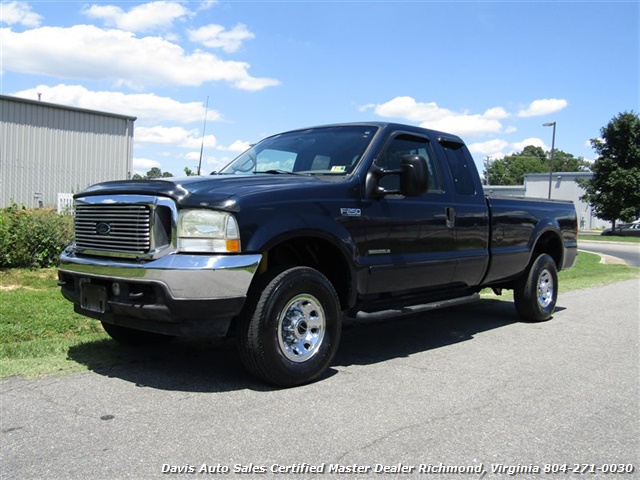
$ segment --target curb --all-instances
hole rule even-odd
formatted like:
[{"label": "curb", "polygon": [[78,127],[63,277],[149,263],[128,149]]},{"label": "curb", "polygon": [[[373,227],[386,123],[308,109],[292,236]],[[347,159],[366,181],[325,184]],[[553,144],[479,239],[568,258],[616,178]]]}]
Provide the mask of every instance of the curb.
[{"label": "curb", "polygon": [[617,265],[627,265],[627,263],[621,258],[609,255],[582,249],[579,248],[578,251],[581,252],[594,254],[600,256],[600,262],[598,262],[602,264]]}]

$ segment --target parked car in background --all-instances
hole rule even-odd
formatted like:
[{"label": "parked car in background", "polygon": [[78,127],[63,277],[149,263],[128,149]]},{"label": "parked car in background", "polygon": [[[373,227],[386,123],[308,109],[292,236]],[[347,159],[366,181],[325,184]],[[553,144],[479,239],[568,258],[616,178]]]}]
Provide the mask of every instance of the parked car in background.
[{"label": "parked car in background", "polygon": [[615,231],[611,228],[607,228],[601,232],[601,235],[610,236],[640,236],[640,222],[635,222],[630,224],[620,224],[615,227]]}]

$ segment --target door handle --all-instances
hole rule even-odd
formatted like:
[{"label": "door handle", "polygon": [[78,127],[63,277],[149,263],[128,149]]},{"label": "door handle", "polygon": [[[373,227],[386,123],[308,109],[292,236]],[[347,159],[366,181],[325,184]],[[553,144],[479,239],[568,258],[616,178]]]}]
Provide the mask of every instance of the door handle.
[{"label": "door handle", "polygon": [[452,207],[447,207],[445,208],[446,218],[446,224],[447,228],[454,228],[455,226],[455,220],[456,216],[455,209]]}]

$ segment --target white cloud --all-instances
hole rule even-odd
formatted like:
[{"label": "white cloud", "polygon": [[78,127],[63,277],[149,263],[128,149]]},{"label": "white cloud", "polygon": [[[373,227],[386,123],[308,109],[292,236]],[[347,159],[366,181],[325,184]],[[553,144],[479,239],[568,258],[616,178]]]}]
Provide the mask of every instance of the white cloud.
[{"label": "white cloud", "polygon": [[521,109],[518,113],[518,117],[530,117],[546,115],[562,110],[568,106],[568,102],[563,99],[554,99],[543,99],[535,100],[529,104],[526,108]]},{"label": "white cloud", "polygon": [[217,147],[218,150],[234,152],[241,153],[247,150],[251,147],[252,144],[253,143],[239,140],[235,140],[231,145],[227,146],[223,146],[221,145]]},{"label": "white cloud", "polygon": [[439,106],[434,102],[425,103],[417,102],[414,98],[406,96],[400,96],[382,104],[370,104],[360,108],[363,110],[373,108],[376,114],[383,117],[399,118],[415,122],[420,122],[421,127],[444,131],[464,136],[474,136],[501,132],[503,128],[499,120],[510,115],[500,107],[494,107],[481,114],[470,114],[466,112],[456,112]]},{"label": "white cloud", "polygon": [[491,133],[499,133],[502,129],[502,125],[498,120],[485,118],[479,114],[472,115],[458,114],[454,114],[432,121],[427,121],[420,124],[421,127],[453,133],[462,136],[480,136]]},{"label": "white cloud", "polygon": [[228,164],[232,161],[234,157],[222,156],[223,157],[208,156],[204,160],[210,170],[218,171]]},{"label": "white cloud", "polygon": [[210,9],[211,7],[217,3],[217,0],[200,0],[197,7],[197,11],[202,11]]},{"label": "white cloud", "polygon": [[133,160],[133,164],[134,168],[144,168],[149,169],[155,167],[160,167],[160,163],[154,160],[142,158],[134,158]]},{"label": "white cloud", "polygon": [[[203,155],[201,169],[201,175],[207,175],[213,170],[217,171],[228,164],[233,159],[225,156],[220,157],[208,155],[205,149]],[[195,171],[200,161],[200,150],[187,153],[184,157],[188,162],[191,169]]]},{"label": "white cloud", "polygon": [[207,110],[202,102],[196,102],[182,103],[167,97],[163,97],[153,94],[125,94],[120,92],[100,91],[91,91],[81,85],[68,85],[61,84],[51,87],[44,85],[13,93],[14,96],[36,100],[40,92],[42,101],[81,108],[133,116],[137,117],[136,129],[138,124],[152,123],[156,124],[167,121],[174,121],[182,123],[202,122],[207,111],[207,121],[217,121],[222,119],[222,115],[218,111],[211,109]]},{"label": "white cloud", "polygon": [[192,16],[191,12],[180,3],[174,2],[157,1],[135,6],[125,12],[120,7],[112,5],[92,5],[84,9],[83,13],[90,18],[103,20],[107,26],[114,26],[120,29],[133,32],[138,32],[147,31],[158,28],[170,28],[175,20],[187,16]]},{"label": "white cloud", "polygon": [[474,155],[478,162],[488,157],[492,160],[502,159],[505,155],[510,155],[521,151],[528,146],[541,147],[544,151],[549,149],[542,140],[536,137],[530,137],[518,142],[510,143],[502,139],[494,139],[484,142],[480,142],[468,144],[469,151]]},{"label": "white cloud", "polygon": [[242,24],[238,24],[231,31],[226,31],[224,26],[212,24],[193,30],[187,30],[188,36],[191,41],[199,43],[210,48],[220,48],[227,52],[234,52],[239,50],[244,40],[255,38],[255,35],[247,29],[246,25]]},{"label": "white cloud", "polygon": [[539,138],[535,137],[531,137],[523,140],[519,142],[512,143],[512,147],[514,148],[514,151],[521,151],[527,146],[541,147],[544,150],[548,150],[548,148],[545,144],[544,141]]},{"label": "white cloud", "polygon": [[504,156],[504,150],[509,146],[508,142],[501,139],[493,139],[485,142],[473,143],[468,145],[469,150],[472,154],[479,155],[483,157],[500,158]]},{"label": "white cloud", "polygon": [[42,16],[31,11],[31,6],[24,2],[13,1],[13,2],[2,3],[0,6],[0,23],[8,24],[9,25],[18,24],[27,27],[37,27],[41,24]]},{"label": "white cloud", "polygon": [[76,25],[68,28],[44,27],[16,33],[9,28],[0,30],[3,40],[3,70],[15,72],[46,75],[63,78],[111,80],[119,84],[137,88],[154,85],[198,86],[206,82],[228,82],[238,89],[254,91],[281,84],[277,79],[252,77],[248,72],[250,65],[244,62],[222,60],[212,54],[197,50],[188,55],[181,46],[159,37],[148,37],[137,38],[134,34],[120,30],[104,30],[91,25]]},{"label": "white cloud", "polygon": [[146,158],[137,158],[133,157],[133,168],[132,175],[139,174],[137,175],[144,176],[151,168],[158,168],[162,169],[162,165],[158,161]]},{"label": "white cloud", "polygon": [[139,127],[134,130],[134,141],[138,144],[170,145],[183,148],[195,148],[199,149],[202,144],[207,148],[215,148],[217,144],[217,138],[213,135],[204,135],[204,141],[198,129],[193,129],[189,130],[175,126],[172,127],[158,126],[152,127]]},{"label": "white cloud", "polygon": [[494,107],[489,109],[484,112],[483,117],[489,119],[499,119],[508,118],[510,115],[504,108],[500,107]]},{"label": "white cloud", "polygon": [[213,135],[205,135],[204,138],[198,135],[199,136],[191,136],[187,137],[184,141],[180,143],[179,147],[190,148],[199,148],[202,144],[206,148],[215,148],[217,144],[217,138]]},{"label": "white cloud", "polygon": [[439,119],[451,113],[452,111],[438,107],[435,102],[425,103],[416,102],[414,98],[406,96],[399,96],[387,102],[382,104],[373,105],[376,114],[383,117],[395,117],[415,121],[426,121]]},{"label": "white cloud", "polygon": [[174,127],[155,126],[153,127],[139,127],[134,129],[134,139],[136,143],[160,144],[165,145],[176,145],[180,144],[190,137],[198,134],[198,129],[188,130],[181,127],[174,126]]}]

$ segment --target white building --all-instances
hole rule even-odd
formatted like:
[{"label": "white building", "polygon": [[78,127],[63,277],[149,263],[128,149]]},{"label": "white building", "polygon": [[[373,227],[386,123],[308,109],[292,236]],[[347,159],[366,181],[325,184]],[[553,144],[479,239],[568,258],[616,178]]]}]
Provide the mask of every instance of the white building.
[{"label": "white building", "polygon": [[0,209],[14,202],[28,208],[53,207],[57,205],[59,193],[75,193],[94,183],[110,180],[130,179],[132,167],[134,117],[95,111],[0,95]]},{"label": "white building", "polygon": [[483,187],[486,194],[493,195],[500,195],[521,196],[531,198],[549,198],[549,190],[551,190],[551,199],[564,200],[571,200],[575,206],[580,230],[600,229],[609,227],[610,223],[595,217],[589,204],[580,200],[580,196],[584,195],[584,190],[576,183],[576,179],[582,179],[587,180],[594,175],[590,172],[557,172],[552,174],[546,173],[525,174],[524,186],[495,186],[487,185]]}]

